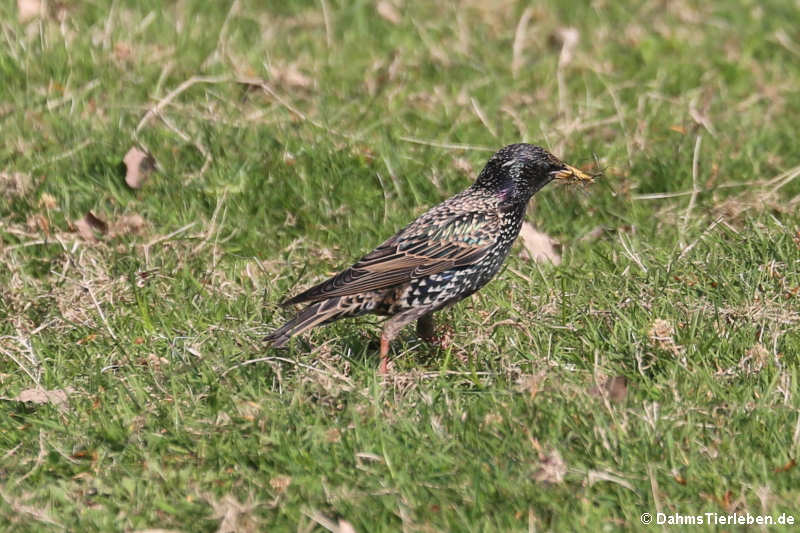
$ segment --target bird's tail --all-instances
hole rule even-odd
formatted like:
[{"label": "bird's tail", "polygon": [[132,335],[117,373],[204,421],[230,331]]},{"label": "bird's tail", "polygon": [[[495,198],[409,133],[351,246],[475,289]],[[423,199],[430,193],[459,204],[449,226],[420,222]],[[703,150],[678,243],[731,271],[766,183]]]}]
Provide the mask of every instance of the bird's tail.
[{"label": "bird's tail", "polygon": [[278,348],[283,346],[288,342],[290,338],[314,327],[340,318],[349,314],[347,309],[343,309],[340,305],[341,298],[333,298],[310,305],[298,313],[295,317],[263,339],[273,347]]}]

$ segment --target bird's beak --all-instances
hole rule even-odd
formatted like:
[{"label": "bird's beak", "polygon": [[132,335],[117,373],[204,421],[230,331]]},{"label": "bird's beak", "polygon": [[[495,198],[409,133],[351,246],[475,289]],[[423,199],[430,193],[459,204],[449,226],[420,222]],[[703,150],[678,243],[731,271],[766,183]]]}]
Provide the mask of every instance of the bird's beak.
[{"label": "bird's beak", "polygon": [[566,180],[577,182],[593,183],[594,179],[592,176],[580,170],[569,165],[564,164],[562,169],[552,172],[555,179]]}]

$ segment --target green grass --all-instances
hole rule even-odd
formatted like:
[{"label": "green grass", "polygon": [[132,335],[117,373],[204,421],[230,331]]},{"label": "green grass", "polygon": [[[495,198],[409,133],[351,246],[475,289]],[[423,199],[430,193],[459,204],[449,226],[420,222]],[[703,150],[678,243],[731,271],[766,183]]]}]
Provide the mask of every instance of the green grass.
[{"label": "green grass", "polygon": [[[13,2],[0,5],[0,397],[0,531],[132,531],[154,528],[188,531],[320,531],[346,520],[357,531],[496,531],[657,530],[640,522],[641,513],[792,515],[800,522],[798,355],[800,351],[800,190],[797,126],[800,116],[800,35],[796,2],[550,2],[523,4],[396,2],[397,21],[381,16],[372,2],[188,2],[49,2],[48,16],[21,23]],[[378,319],[347,320],[311,332],[284,351],[265,350],[261,338],[289,316],[276,305],[283,297],[344,267],[424,210],[467,186],[494,149],[519,140],[544,145],[574,165],[600,164],[606,175],[589,189],[550,186],[536,196],[527,220],[563,243],[561,265],[529,263],[516,248],[499,278],[473,298],[439,314],[454,328],[449,349],[438,352],[416,341],[410,328],[393,347],[394,371],[386,380],[377,373]],[[139,191],[124,185],[121,158],[137,141],[153,153],[159,168]],[[74,228],[89,210],[112,226],[109,234],[87,241]],[[12,400],[37,386],[69,392],[66,405]],[[559,63],[565,26],[581,33],[570,61]],[[613,398],[607,382],[624,376],[628,388]],[[194,76],[208,79],[165,99]],[[160,112],[135,133],[146,112],[158,104]],[[138,230],[123,220],[136,214],[145,221]],[[261,78],[273,93],[241,82]],[[706,524],[697,531],[737,528]]]}]

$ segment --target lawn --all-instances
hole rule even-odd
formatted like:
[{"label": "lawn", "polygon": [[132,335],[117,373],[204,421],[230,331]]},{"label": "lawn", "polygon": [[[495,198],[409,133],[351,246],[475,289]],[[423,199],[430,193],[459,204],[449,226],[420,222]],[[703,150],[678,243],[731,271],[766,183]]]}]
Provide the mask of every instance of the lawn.
[{"label": "lawn", "polygon": [[[494,1],[137,1],[43,2],[20,0],[0,7],[0,531],[26,531],[493,531],[662,530],[657,518],[702,517],[692,531],[745,530],[718,520],[743,516],[800,523],[800,396],[798,389],[800,342],[800,8],[795,1]],[[266,348],[262,338],[292,315],[277,303],[347,266],[425,210],[469,185],[494,150],[522,140],[543,146],[577,167],[604,171],[591,187],[550,185],[534,197],[526,220],[559,243],[560,264],[531,262],[518,244],[497,279],[474,297],[440,313],[448,343],[440,350],[419,341],[409,327],[392,346],[393,371],[384,377],[377,372],[380,320],[372,317],[341,321],[305,334],[280,351]],[[155,167],[122,162],[132,148],[151,153]]]}]

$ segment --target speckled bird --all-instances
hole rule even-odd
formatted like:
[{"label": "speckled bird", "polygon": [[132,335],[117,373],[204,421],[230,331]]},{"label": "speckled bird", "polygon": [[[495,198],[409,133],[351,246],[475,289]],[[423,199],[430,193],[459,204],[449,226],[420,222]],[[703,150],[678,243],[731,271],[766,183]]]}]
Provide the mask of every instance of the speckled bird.
[{"label": "speckled bird", "polygon": [[385,323],[380,340],[381,373],[386,373],[390,343],[404,326],[417,321],[417,336],[427,340],[434,338],[433,313],[475,293],[496,275],[520,231],[528,202],[533,195],[552,180],[591,182],[592,176],[564,163],[544,149],[530,144],[511,144],[495,153],[470,187],[429,210],[350,267],[329,279],[283,302],[283,306],[308,303],[296,316],[264,339],[274,347],[282,347],[292,337],[319,325],[370,313],[390,317]]}]

